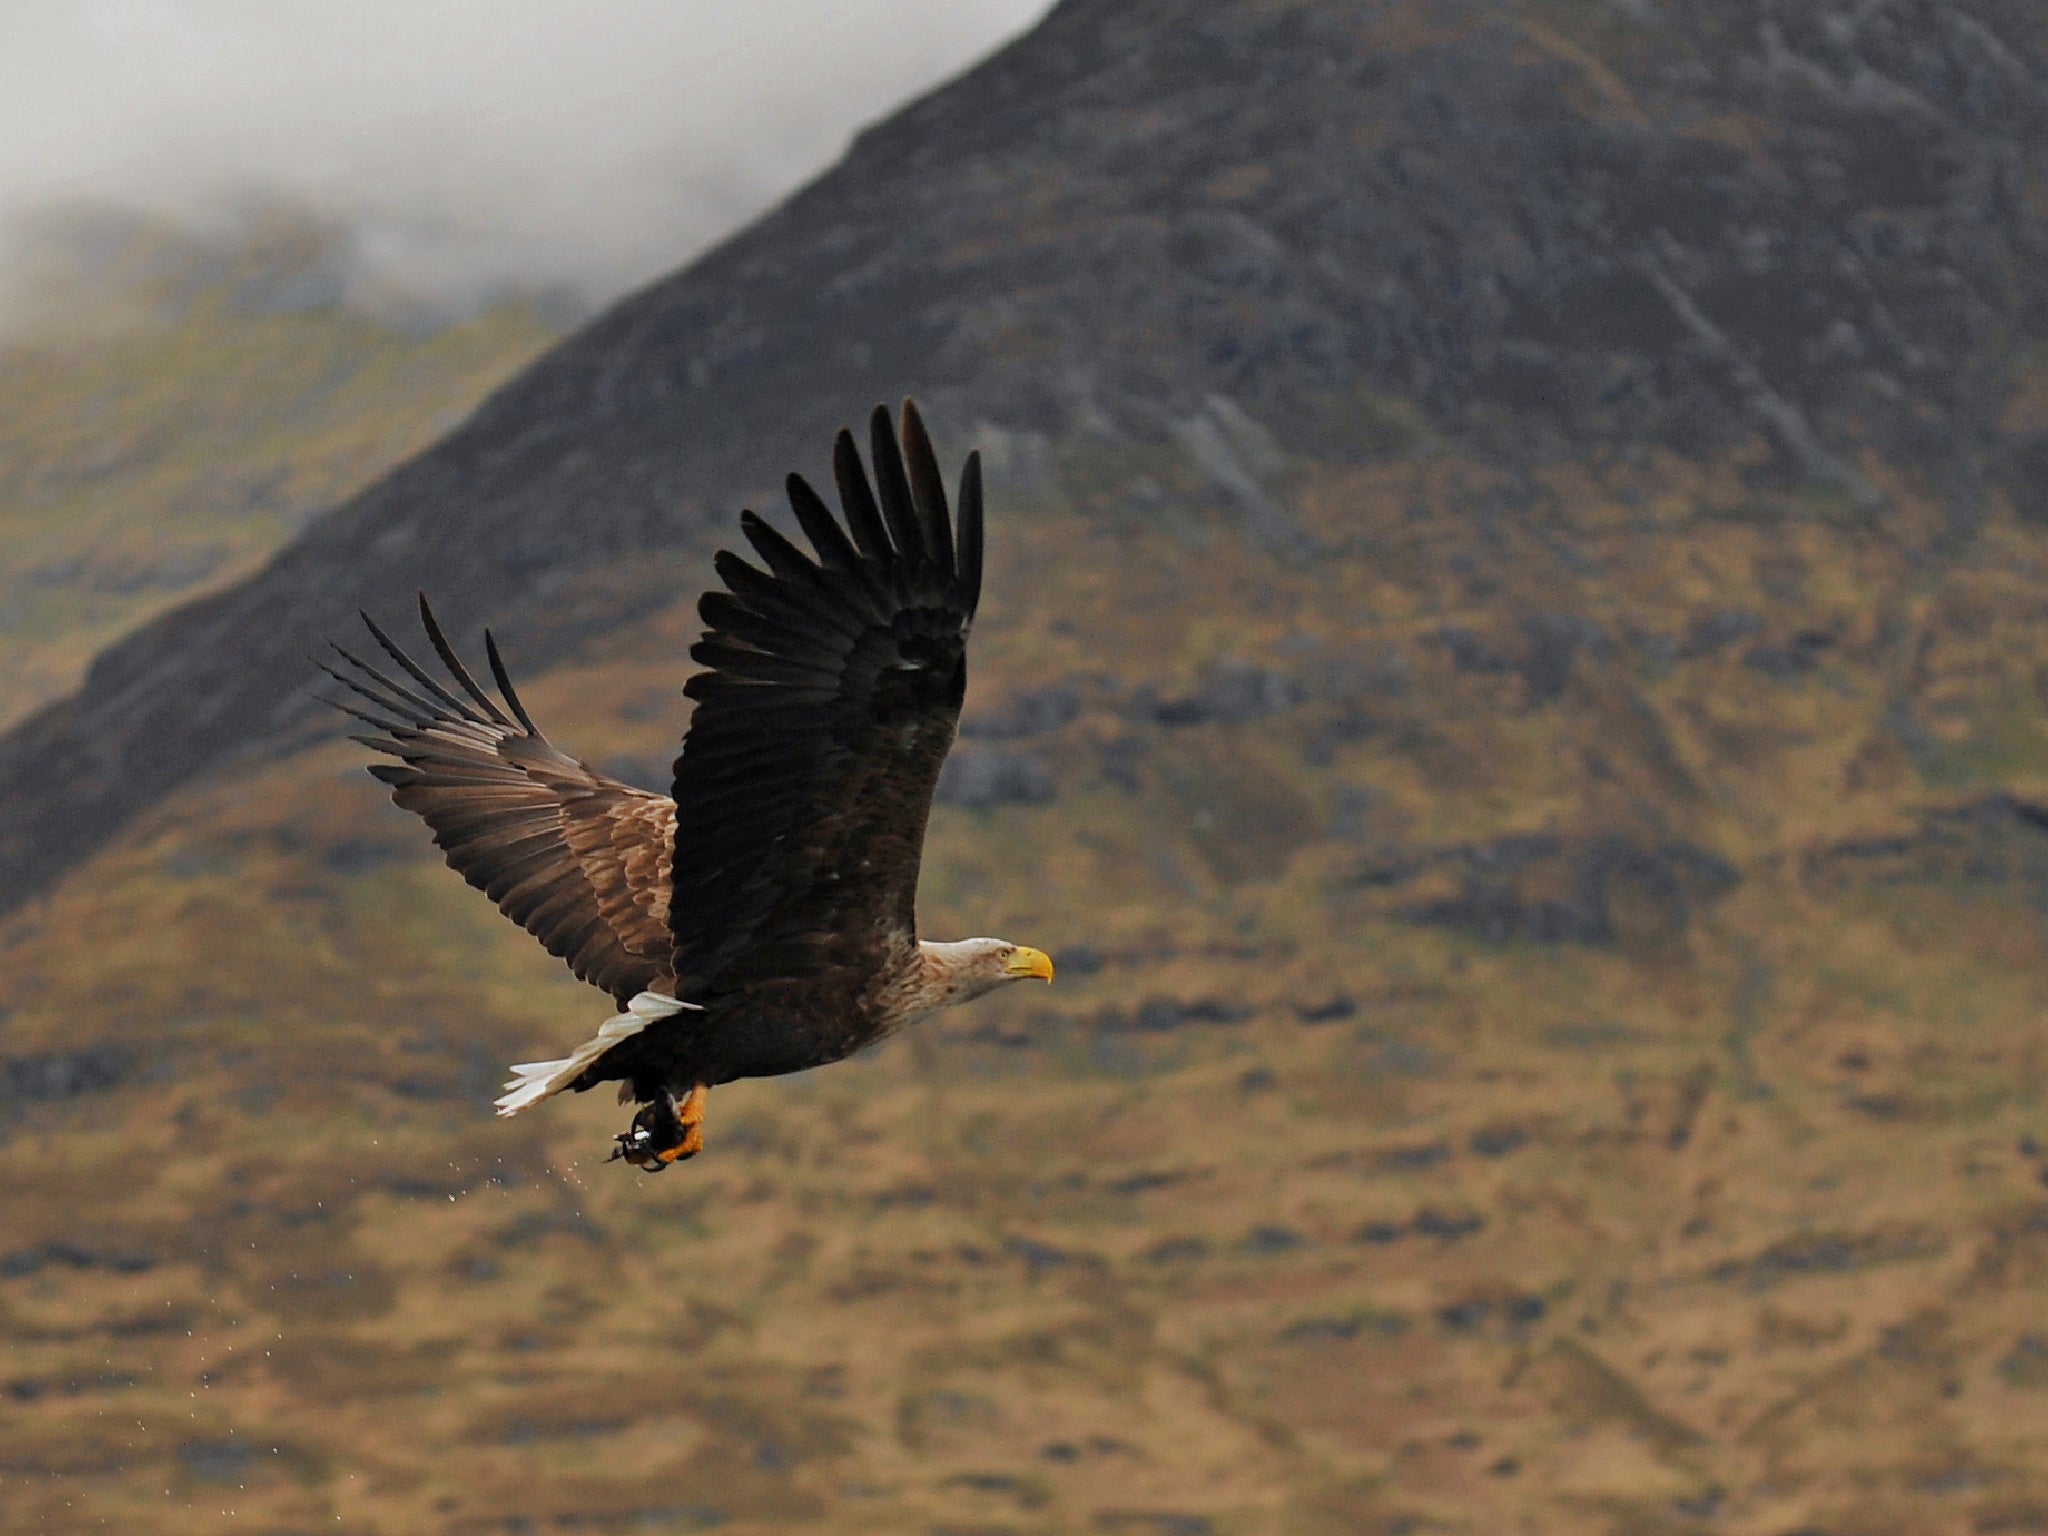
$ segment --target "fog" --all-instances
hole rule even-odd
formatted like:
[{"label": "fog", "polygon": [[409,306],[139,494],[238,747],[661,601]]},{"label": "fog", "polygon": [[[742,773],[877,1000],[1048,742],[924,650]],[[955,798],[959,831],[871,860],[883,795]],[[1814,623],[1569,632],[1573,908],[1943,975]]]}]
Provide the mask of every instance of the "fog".
[{"label": "fog", "polygon": [[109,206],[216,226],[266,199],[306,204],[349,230],[358,257],[377,277],[439,302],[467,303],[507,288],[563,288],[590,304],[673,267],[831,162],[856,129],[995,48],[1050,8],[1046,0],[615,0],[581,6],[553,0],[8,0],[0,9],[0,236],[17,235],[54,210]]}]

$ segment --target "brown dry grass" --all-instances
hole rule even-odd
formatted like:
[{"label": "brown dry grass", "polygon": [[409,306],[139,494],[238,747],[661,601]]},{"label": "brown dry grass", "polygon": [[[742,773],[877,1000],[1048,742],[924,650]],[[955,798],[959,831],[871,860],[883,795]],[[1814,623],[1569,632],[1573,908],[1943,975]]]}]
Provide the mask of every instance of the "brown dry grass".
[{"label": "brown dry grass", "polygon": [[[975,698],[1090,677],[1082,718],[1040,747],[1063,785],[1055,805],[938,814],[927,869],[925,924],[1096,952],[1049,992],[1009,993],[826,1073],[718,1090],[702,1160],[654,1180],[600,1162],[621,1113],[594,1094],[509,1125],[487,1117],[499,1065],[576,1037],[603,1009],[444,871],[339,748],[186,796],[0,934],[0,1042],[9,1060],[103,1044],[127,1053],[129,1078],[109,1093],[10,1111],[0,1305],[0,1506],[20,1529],[459,1531],[1342,1533],[2023,1530],[2048,1503],[2038,1421],[2048,1383],[2043,857],[2023,825],[1941,816],[1992,794],[2048,790],[2036,662],[2048,534],[2000,514],[1972,549],[1929,554],[1933,511],[1903,497],[1881,530],[1815,500],[1747,489],[1742,465],[1557,466],[1535,511],[1495,515],[1487,471],[1443,457],[1355,472],[1304,468],[1289,499],[1333,557],[1301,569],[1244,552],[1220,521],[1152,535],[1093,505],[1000,508]],[[1619,888],[1609,943],[1495,942],[1411,916],[1462,889],[1454,863],[1387,884],[1402,856],[1511,836],[1683,838],[1733,862],[1741,882],[1673,922]],[[527,690],[560,741],[595,755],[664,755],[691,619],[681,604]],[[1241,726],[1133,727],[1131,690],[1174,696],[1229,659],[1359,677],[1358,691]],[[1545,702],[1512,672],[1460,671],[1436,635],[1451,625],[1515,652],[1520,614],[1581,614],[1613,638]],[[1146,1033],[1112,1026],[1155,1000],[1233,1003],[1249,1017]],[[1743,642],[1684,656],[1648,645],[1724,608],[1758,615]],[[1741,656],[1824,632],[1810,670],[1774,677]],[[1103,772],[1105,747],[1137,732],[1136,791]],[[1568,898],[1563,864],[1530,866],[1518,896]]]}]

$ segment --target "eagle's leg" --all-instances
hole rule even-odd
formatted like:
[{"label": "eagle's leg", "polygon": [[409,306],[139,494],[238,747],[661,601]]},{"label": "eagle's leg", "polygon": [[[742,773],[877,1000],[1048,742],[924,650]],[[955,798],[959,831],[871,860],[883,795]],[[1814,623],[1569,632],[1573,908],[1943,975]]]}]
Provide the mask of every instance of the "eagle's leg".
[{"label": "eagle's leg", "polygon": [[619,1135],[613,1159],[622,1159],[648,1171],[659,1171],[674,1162],[690,1158],[703,1148],[702,1125],[707,1088],[697,1083],[680,1105],[666,1088],[657,1089],[652,1099],[641,1107],[628,1131]]},{"label": "eagle's leg", "polygon": [[681,1131],[680,1139],[672,1148],[656,1153],[658,1161],[664,1164],[691,1158],[702,1150],[703,1142],[702,1126],[708,1094],[706,1085],[699,1083],[694,1085],[681,1104],[675,1110],[677,1123]]}]

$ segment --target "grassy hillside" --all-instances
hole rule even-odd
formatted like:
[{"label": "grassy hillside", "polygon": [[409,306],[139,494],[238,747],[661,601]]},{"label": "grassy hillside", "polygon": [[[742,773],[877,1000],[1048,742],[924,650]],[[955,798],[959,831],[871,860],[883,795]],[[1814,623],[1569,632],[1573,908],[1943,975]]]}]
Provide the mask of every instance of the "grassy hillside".
[{"label": "grassy hillside", "polygon": [[[2048,530],[1996,497],[1973,535],[1873,460],[1884,517],[1761,474],[1762,450],[1703,463],[1645,454],[1506,475],[1408,436],[1371,469],[1273,461],[1263,489],[1307,541],[1284,555],[1250,542],[1192,464],[1106,462],[1099,444],[1050,444],[1038,477],[999,473],[961,784],[935,818],[924,892],[930,933],[1001,932],[1054,951],[1061,981],[944,1017],[853,1064],[712,1094],[705,1156],[655,1179],[601,1161],[625,1114],[595,1093],[507,1125],[488,1115],[502,1066],[578,1039],[605,1010],[448,873],[340,746],[186,792],[0,933],[0,1175],[10,1189],[0,1263],[0,1506],[10,1530],[1115,1534],[1135,1536],[1347,1536],[1363,1532],[1991,1532],[2048,1526],[2048,1188],[2048,752],[2039,657]],[[693,616],[678,602],[533,680],[527,700],[565,747],[647,777],[672,750]],[[1175,517],[1132,514],[1137,475]]]},{"label": "grassy hillside", "polygon": [[[0,1528],[56,1532],[1126,1536],[1927,1536],[2048,1531],[2048,514],[2040,11],[2026,6],[1298,5],[1069,4],[1004,56],[859,138],[843,164],[762,222],[583,333],[423,466],[363,497],[280,578],[134,643],[49,730],[12,739],[10,855],[37,885],[0,933]],[[753,455],[908,379],[924,394],[949,463],[978,433],[990,457],[992,561],[964,733],[927,850],[925,930],[1011,935],[1058,957],[1056,987],[1011,990],[825,1072],[714,1091],[702,1158],[655,1179],[603,1160],[627,1113],[596,1093],[505,1124],[489,1113],[505,1064],[563,1050],[609,1011],[453,877],[342,744],[234,761],[219,738],[291,721],[303,629],[430,575],[455,614],[495,613],[529,704],[565,748],[656,783],[679,735],[702,519],[786,466]],[[243,570],[310,509],[426,439],[543,338],[523,309],[431,332],[350,287],[345,263],[287,230],[279,246],[196,266],[116,254],[114,322],[16,359],[3,566],[11,710],[61,690],[94,644],[171,594]]]},{"label": "grassy hillside", "polygon": [[336,235],[309,219],[277,212],[225,244],[172,228],[110,219],[58,225],[17,265],[42,275],[11,303],[0,338],[0,728],[75,688],[95,651],[168,605],[246,575],[315,515],[444,434],[490,390],[554,338],[555,326],[524,302],[506,302],[460,324],[437,324],[393,296],[352,294]]}]

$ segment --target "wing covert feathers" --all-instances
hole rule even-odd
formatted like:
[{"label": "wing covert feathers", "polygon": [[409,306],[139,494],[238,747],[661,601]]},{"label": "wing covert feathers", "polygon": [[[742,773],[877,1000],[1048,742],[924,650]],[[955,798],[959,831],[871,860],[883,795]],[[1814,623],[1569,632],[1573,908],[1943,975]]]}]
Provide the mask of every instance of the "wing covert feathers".
[{"label": "wing covert feathers", "polygon": [[421,626],[456,688],[446,686],[406,653],[366,614],[363,621],[378,647],[405,682],[336,645],[339,664],[323,668],[357,698],[354,704],[332,701],[379,732],[355,738],[396,761],[371,767],[398,804],[425,819],[449,863],[576,973],[623,1001],[669,978],[673,948],[667,923],[675,815],[673,802],[615,781],[560,752],[538,731],[514,690],[494,639],[486,634],[486,653],[503,701],[492,699],[462,662],[421,596]]},{"label": "wing covert feathers", "polygon": [[965,685],[965,647],[980,591],[982,543],[979,463],[971,457],[962,476],[956,525],[928,434],[914,406],[905,402],[899,432],[883,408],[870,421],[872,480],[850,433],[840,433],[833,452],[839,516],[798,476],[788,480],[789,502],[809,552],[752,513],[742,515],[741,530],[759,564],[722,552],[714,565],[724,585],[699,602],[705,633],[690,654],[704,667],[685,687],[697,704],[676,770],[677,838],[691,858],[676,880],[669,912],[680,997],[837,970],[870,971],[914,934],[914,893],[932,789],[952,738]]}]

